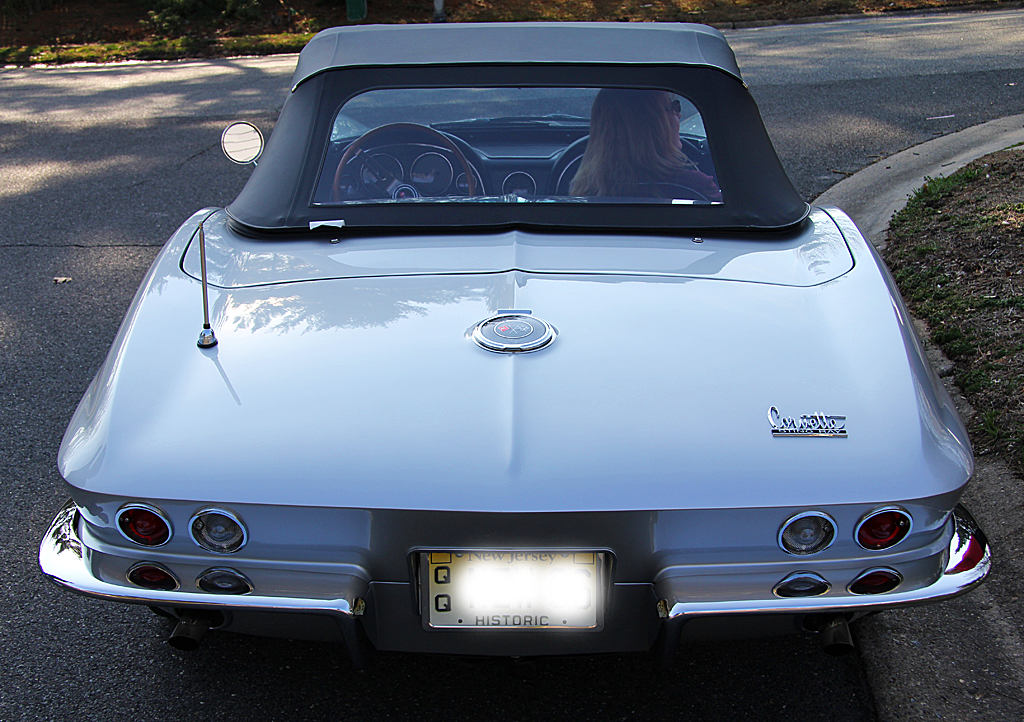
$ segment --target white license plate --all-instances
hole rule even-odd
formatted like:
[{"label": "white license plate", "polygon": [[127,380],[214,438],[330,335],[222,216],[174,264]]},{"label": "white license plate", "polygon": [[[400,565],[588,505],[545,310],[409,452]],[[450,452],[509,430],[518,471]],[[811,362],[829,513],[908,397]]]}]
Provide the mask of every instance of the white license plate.
[{"label": "white license plate", "polygon": [[489,629],[542,629],[563,628],[600,629],[604,585],[603,576],[604,552],[490,551],[422,552],[424,616],[428,626],[434,628]]}]

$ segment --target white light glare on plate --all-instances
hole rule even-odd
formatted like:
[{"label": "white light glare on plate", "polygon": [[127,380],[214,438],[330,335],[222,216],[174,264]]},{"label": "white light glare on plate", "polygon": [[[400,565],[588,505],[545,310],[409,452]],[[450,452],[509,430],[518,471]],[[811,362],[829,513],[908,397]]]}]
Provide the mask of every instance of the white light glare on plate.
[{"label": "white light glare on plate", "polygon": [[538,575],[533,567],[510,568],[506,567],[478,566],[472,568],[456,593],[469,602],[471,608],[483,610],[496,610],[503,609],[522,610],[538,608],[557,610],[586,609],[591,605],[591,572],[587,569],[554,569],[548,574]]}]

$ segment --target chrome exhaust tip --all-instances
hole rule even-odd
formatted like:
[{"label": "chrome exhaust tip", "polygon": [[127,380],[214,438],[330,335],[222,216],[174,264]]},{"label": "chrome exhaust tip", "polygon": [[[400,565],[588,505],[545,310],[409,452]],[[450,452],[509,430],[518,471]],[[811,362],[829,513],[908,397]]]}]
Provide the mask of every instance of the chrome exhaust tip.
[{"label": "chrome exhaust tip", "polygon": [[837,615],[824,621],[818,632],[822,647],[826,654],[837,657],[846,655],[854,651],[855,647],[846,617],[842,615]]},{"label": "chrome exhaust tip", "polygon": [[192,651],[198,648],[203,637],[210,628],[212,620],[207,616],[186,612],[181,615],[168,641],[171,646],[182,651]]}]

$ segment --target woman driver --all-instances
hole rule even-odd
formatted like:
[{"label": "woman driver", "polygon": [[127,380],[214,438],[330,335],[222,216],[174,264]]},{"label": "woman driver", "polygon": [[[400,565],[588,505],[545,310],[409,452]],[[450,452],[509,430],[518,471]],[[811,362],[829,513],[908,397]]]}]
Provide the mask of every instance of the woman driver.
[{"label": "woman driver", "polygon": [[665,91],[605,88],[599,91],[592,106],[590,136],[578,171],[570,186],[570,194],[577,196],[629,197],[674,197],[685,198],[689,195],[679,185],[697,192],[688,197],[693,200],[721,201],[721,192],[713,178],[701,172],[683,153],[679,130],[681,107],[678,101]]}]

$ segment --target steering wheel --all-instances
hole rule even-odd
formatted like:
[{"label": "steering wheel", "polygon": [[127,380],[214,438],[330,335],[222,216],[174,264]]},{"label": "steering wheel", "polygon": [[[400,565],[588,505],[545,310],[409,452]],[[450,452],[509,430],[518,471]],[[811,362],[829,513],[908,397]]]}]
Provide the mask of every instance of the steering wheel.
[{"label": "steering wheel", "polygon": [[569,188],[578,170],[590,136],[583,136],[572,143],[563,150],[554,163],[551,175],[552,183],[549,192],[554,195],[569,195]]},{"label": "steering wheel", "polygon": [[659,194],[653,197],[668,198],[706,202],[710,202],[706,196],[693,188],[680,184],[668,182],[639,183],[639,189],[650,188]]},{"label": "steering wheel", "polygon": [[[373,129],[365,133],[348,146],[339,163],[334,177],[332,198],[335,203],[341,201],[341,184],[346,165],[357,156],[364,155],[363,148],[380,136],[391,133],[416,134],[425,135],[451,152],[459,162],[466,176],[468,196],[476,195],[476,180],[471,166],[465,156],[452,140],[442,133],[428,126],[414,123],[391,123]],[[372,170],[377,179],[371,184],[388,197],[394,197],[391,190],[402,183],[402,179],[397,179],[380,164],[374,162],[372,158],[366,157],[365,162],[372,164]]]}]

